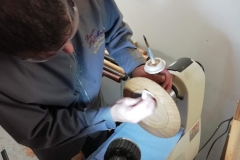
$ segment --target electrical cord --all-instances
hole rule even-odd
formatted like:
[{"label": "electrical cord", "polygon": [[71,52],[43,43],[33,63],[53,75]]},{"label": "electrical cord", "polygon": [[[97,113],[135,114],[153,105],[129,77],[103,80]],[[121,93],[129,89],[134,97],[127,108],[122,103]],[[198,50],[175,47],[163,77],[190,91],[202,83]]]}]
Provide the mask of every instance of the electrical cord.
[{"label": "electrical cord", "polygon": [[226,134],[229,129],[230,125],[230,123],[233,118],[229,119],[228,120],[228,125],[226,131],[215,140],[212,144],[208,152],[206,159],[207,160],[212,149],[216,141],[220,139],[222,136]]},{"label": "electrical cord", "polygon": [[233,118],[232,116],[231,118],[224,121],[219,124],[221,125],[218,125],[218,126],[212,135],[208,140],[201,148],[198,152],[199,154],[201,152],[203,148],[207,145],[216,133],[223,123],[228,122],[229,122],[228,124],[228,128],[227,129],[224,133],[224,134],[223,134],[214,141],[209,151],[208,152],[207,159],[209,155],[213,146],[217,140],[223,136],[227,131],[228,131],[229,127],[230,122]]}]

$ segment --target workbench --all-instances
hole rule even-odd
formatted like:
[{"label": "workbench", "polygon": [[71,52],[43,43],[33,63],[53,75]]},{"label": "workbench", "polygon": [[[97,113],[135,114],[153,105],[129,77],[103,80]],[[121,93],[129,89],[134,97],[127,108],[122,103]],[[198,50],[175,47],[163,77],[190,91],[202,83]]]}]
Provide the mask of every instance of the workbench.
[{"label": "workbench", "polygon": [[231,126],[229,134],[226,140],[226,144],[224,150],[223,148],[223,153],[221,159],[230,160],[240,160],[240,101],[239,99],[238,104],[235,113],[233,117],[233,119],[231,123]]}]

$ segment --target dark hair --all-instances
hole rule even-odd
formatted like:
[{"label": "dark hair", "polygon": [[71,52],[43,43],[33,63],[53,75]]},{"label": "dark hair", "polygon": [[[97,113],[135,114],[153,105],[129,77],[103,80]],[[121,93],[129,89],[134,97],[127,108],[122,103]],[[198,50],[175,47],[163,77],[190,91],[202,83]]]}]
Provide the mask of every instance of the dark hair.
[{"label": "dark hair", "polygon": [[68,12],[66,3],[62,0],[0,0],[0,53],[5,55],[18,56],[24,58],[32,58],[39,55],[37,54],[49,54],[46,52],[52,51],[56,51],[64,44],[71,29],[71,24]]}]

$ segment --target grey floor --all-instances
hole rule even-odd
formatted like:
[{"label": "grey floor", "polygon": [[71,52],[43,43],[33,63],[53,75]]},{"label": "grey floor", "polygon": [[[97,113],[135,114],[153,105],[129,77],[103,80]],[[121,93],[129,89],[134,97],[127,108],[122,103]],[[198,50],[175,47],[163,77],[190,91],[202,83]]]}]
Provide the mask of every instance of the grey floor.
[{"label": "grey floor", "polygon": [[[27,148],[23,146],[18,144],[4,129],[0,126],[0,151],[4,150],[5,149],[8,155],[9,160],[38,160],[38,158]],[[0,156],[0,160],[2,160],[2,156]]]}]

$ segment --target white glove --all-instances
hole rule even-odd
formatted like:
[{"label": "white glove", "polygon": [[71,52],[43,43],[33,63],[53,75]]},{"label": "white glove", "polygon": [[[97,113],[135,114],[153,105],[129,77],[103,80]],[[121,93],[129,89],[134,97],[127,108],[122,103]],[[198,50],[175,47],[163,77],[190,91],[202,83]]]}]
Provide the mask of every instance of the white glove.
[{"label": "white glove", "polygon": [[145,92],[144,93],[143,91],[142,98],[123,98],[119,100],[112,106],[110,110],[112,117],[115,122],[124,122],[137,123],[142,120],[148,117],[153,114],[155,107],[156,103],[154,99],[149,95]]}]

